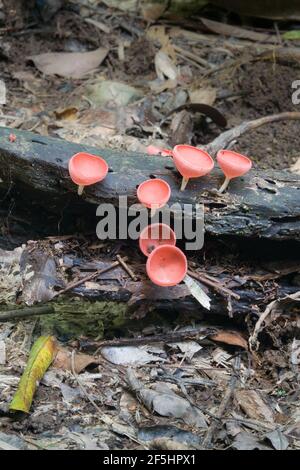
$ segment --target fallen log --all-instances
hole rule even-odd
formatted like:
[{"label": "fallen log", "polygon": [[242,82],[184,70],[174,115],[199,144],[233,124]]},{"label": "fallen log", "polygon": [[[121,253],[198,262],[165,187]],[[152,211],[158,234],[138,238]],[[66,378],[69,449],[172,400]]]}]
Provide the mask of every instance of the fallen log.
[{"label": "fallen log", "polygon": [[[74,226],[74,217],[79,219],[84,225],[93,218],[94,225],[96,206],[106,201],[117,206],[119,196],[128,196],[128,204],[136,203],[136,188],[143,180],[155,177],[162,177],[170,184],[172,191],[170,203],[190,204],[203,203],[205,207],[205,229],[207,234],[220,237],[232,235],[243,238],[300,241],[300,176],[286,171],[262,171],[255,169],[243,177],[232,181],[229,191],[221,196],[217,191],[223,180],[223,175],[216,167],[208,177],[192,180],[184,192],[179,191],[181,176],[177,173],[171,157],[157,157],[105,149],[102,150],[53,138],[40,136],[29,132],[13,130],[17,139],[12,143],[9,138],[12,129],[0,128],[0,190],[7,200],[13,198],[15,204],[28,203],[32,208],[32,213],[39,215],[45,233],[55,226],[59,228],[63,218],[70,232]],[[80,151],[85,151],[102,156],[107,160],[110,170],[105,180],[101,183],[86,188],[82,197],[78,197],[76,187],[69,178],[67,167],[68,161],[72,155]],[[214,154],[224,142],[229,142],[243,133],[233,133],[217,140],[209,145]],[[300,113],[295,113],[291,118],[299,119]],[[261,124],[267,124],[271,120],[265,121]]]},{"label": "fallen log", "polygon": [[[120,263],[106,257],[93,259],[89,257],[79,258],[81,250],[74,251],[74,243],[64,242],[58,250],[55,242],[45,241],[41,242],[30,242],[26,248],[20,247],[13,251],[0,251],[0,322],[39,317],[40,332],[54,334],[62,338],[78,337],[82,335],[102,337],[108,337],[118,333],[173,322],[175,326],[179,324],[189,324],[192,320],[198,322],[203,319],[217,324],[226,322],[243,323],[246,317],[256,319],[271,301],[297,292],[298,287],[290,282],[289,277],[300,269],[297,263],[278,281],[278,273],[272,273],[277,283],[270,284],[270,274],[266,281],[256,282],[246,276],[233,280],[229,265],[224,262],[217,270],[226,272],[213,282],[211,275],[209,285],[201,285],[211,299],[211,310],[208,312],[197,303],[184,284],[169,288],[158,287],[151,283],[146,275],[143,256],[138,251],[129,259],[138,280],[133,280]],[[204,273],[198,273],[197,277],[205,277]]]}]

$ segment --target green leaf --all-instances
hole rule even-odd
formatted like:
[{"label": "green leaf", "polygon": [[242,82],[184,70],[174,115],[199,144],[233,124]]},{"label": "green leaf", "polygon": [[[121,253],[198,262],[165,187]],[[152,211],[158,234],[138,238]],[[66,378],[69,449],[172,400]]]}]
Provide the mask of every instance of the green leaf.
[{"label": "green leaf", "polygon": [[26,367],[20,380],[19,385],[10,405],[10,410],[15,411],[22,411],[26,413],[29,413],[36,387],[55,357],[56,349],[56,342],[54,337],[50,336],[40,336],[34,344],[30,352],[28,361]]},{"label": "green leaf", "polygon": [[290,40],[300,40],[300,30],[293,30],[295,31],[290,31],[283,34],[283,39]]}]

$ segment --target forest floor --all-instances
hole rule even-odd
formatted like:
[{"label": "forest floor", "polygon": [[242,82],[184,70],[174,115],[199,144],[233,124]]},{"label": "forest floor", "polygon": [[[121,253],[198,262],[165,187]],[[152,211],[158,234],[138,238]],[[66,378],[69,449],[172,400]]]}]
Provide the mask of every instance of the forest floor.
[{"label": "forest floor", "polygon": [[[95,330],[95,335],[68,338],[57,335],[61,345],[61,355],[45,374],[38,387],[29,414],[13,417],[8,408],[28,359],[28,354],[39,329],[39,320],[0,323],[0,448],[37,449],[278,449],[300,449],[299,365],[300,361],[299,292],[300,263],[287,247],[279,247],[277,253],[253,253],[229,240],[208,240],[201,255],[193,260],[214,277],[227,275],[226,287],[234,290],[236,286],[249,285],[260,289],[263,301],[253,302],[253,316],[238,320],[228,308],[228,318],[212,322],[191,321],[184,311],[182,324],[176,321],[149,325],[121,332],[119,339]],[[87,0],[82,8],[73,0],[44,24],[36,11],[18,12],[17,16],[3,9],[8,18],[4,28],[0,25],[0,126],[32,131],[38,134],[62,138],[77,143],[146,153],[149,144],[168,149],[181,142],[197,145],[209,143],[225,129],[189,105],[203,103],[220,112],[227,120],[227,128],[232,128],[243,121],[286,111],[299,111],[299,105],[292,104],[293,82],[300,79],[300,41],[286,42],[271,22],[243,26],[243,40],[235,26],[228,35],[221,22],[207,23],[196,18],[185,20],[160,19],[149,23],[139,14],[130,14]],[[252,157],[256,167],[281,169],[300,173],[300,143],[299,120],[270,124],[240,138],[232,149]],[[101,243],[95,237],[74,235],[71,239],[56,237],[47,241],[45,251],[56,251],[57,257],[83,255],[90,260],[111,255],[114,245]],[[103,59],[89,66],[87,56],[79,58],[78,69],[88,67],[87,75],[70,79],[65,71],[73,65],[54,56],[46,59],[36,56],[50,52],[88,52],[100,48]],[[5,278],[7,254],[0,246],[0,300],[6,296]],[[283,299],[276,297],[278,278],[294,289],[293,296]],[[287,61],[286,54],[275,55],[277,49],[292,51]],[[128,256],[127,247],[119,247],[117,252]],[[15,248],[14,234],[9,232],[11,248]],[[265,315],[265,323],[257,323],[261,315]],[[23,243],[33,243],[24,236]],[[1,232],[7,233],[5,222]],[[15,212],[12,203],[10,217]]]}]

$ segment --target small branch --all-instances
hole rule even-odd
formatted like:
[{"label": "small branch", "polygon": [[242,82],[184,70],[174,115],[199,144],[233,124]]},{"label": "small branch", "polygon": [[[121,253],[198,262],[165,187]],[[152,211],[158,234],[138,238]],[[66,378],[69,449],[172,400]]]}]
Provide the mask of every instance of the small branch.
[{"label": "small branch", "polygon": [[127,272],[132,279],[132,280],[136,282],[137,280],[137,278],[132,270],[126,263],[124,257],[123,259],[120,255],[116,255],[117,259],[126,272]]},{"label": "small branch", "polygon": [[300,120],[300,112],[286,112],[278,114],[264,117],[254,120],[246,121],[230,130],[224,132],[215,139],[209,144],[205,148],[208,153],[215,155],[219,150],[224,149],[228,147],[230,143],[236,140],[243,135],[265,125],[276,122],[287,120]]},{"label": "small branch", "polygon": [[44,306],[36,307],[32,307],[14,310],[4,312],[6,313],[0,313],[0,322],[5,321],[9,321],[13,320],[17,318],[23,318],[30,317],[36,315],[41,315],[54,313],[54,308],[50,305],[46,305]]},{"label": "small branch", "polygon": [[229,289],[225,287],[217,280],[212,281],[214,280],[209,279],[204,275],[199,274],[192,271],[188,270],[188,275],[197,280],[213,288],[219,292],[221,294],[226,296],[226,297],[230,296],[238,300],[240,299],[240,296]]},{"label": "small branch", "polygon": [[[83,284],[84,283],[96,278],[100,275],[105,273],[112,269],[116,268],[120,265],[119,261],[116,261],[113,263],[108,267],[98,270],[91,274],[86,276],[83,278],[77,281],[71,283],[65,288],[60,291],[55,293],[52,298],[52,299],[73,289]],[[125,259],[127,258],[122,258]]]},{"label": "small branch", "polygon": [[97,344],[98,348],[95,353],[96,356],[102,347],[136,346],[141,345],[161,342],[168,343],[168,342],[172,343],[180,341],[187,340],[194,338],[198,336],[204,337],[208,337],[216,333],[217,329],[212,327],[210,328],[201,327],[199,328],[194,328],[189,330],[174,332],[167,334],[156,335],[147,337],[127,338],[122,338],[115,340],[111,340],[103,341]]}]

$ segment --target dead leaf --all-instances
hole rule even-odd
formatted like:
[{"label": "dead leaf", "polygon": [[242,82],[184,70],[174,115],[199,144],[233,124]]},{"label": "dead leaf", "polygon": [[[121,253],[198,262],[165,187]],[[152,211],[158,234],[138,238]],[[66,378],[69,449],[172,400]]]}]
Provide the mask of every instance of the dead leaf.
[{"label": "dead leaf", "polygon": [[161,47],[166,47],[169,42],[170,42],[170,38],[168,34],[166,34],[166,27],[163,25],[153,25],[146,31],[146,35],[148,39],[160,43]]},{"label": "dead leaf", "polygon": [[278,429],[275,430],[270,432],[265,435],[265,438],[269,440],[275,450],[285,450],[289,447],[289,442],[285,435]]},{"label": "dead leaf", "polygon": [[[146,346],[136,347],[132,346],[124,347],[107,347],[109,346],[101,348],[101,354],[105,359],[114,364],[121,365],[131,365],[133,364],[138,365],[147,364],[151,362],[164,361],[164,359],[157,355],[149,354],[146,349]],[[163,353],[165,352],[162,349],[158,352]]]},{"label": "dead leaf", "polygon": [[226,344],[240,347],[246,350],[248,350],[248,344],[247,342],[240,333],[231,331],[219,331],[219,332],[209,337],[212,340],[218,342],[224,343]]},{"label": "dead leaf", "polygon": [[6,103],[6,86],[4,81],[2,80],[0,80],[0,105],[5,105]]},{"label": "dead leaf", "polygon": [[294,173],[299,174],[300,174],[300,158],[298,158],[294,165],[289,169]]},{"label": "dead leaf", "polygon": [[94,106],[101,106],[108,105],[113,108],[118,108],[126,105],[139,99],[142,95],[141,91],[131,86],[124,83],[114,81],[106,80],[102,80],[88,86],[86,92],[87,96]]},{"label": "dead leaf", "polygon": [[191,142],[194,124],[193,123],[192,117],[188,112],[184,110],[174,115],[170,126],[170,130],[172,133],[170,137],[170,142],[173,147],[178,144],[190,144]]},{"label": "dead leaf", "polygon": [[274,418],[272,409],[267,405],[258,393],[254,390],[235,390],[235,397],[240,407],[245,413],[249,418],[264,422],[274,423]]},{"label": "dead leaf", "polygon": [[[59,347],[55,358],[53,363],[53,367],[59,369],[72,371],[72,352],[63,347]],[[92,364],[99,365],[99,360],[95,357],[80,353],[76,353],[74,357],[74,367],[75,373],[79,374],[83,370],[88,366]]]},{"label": "dead leaf", "polygon": [[37,386],[39,382],[52,362],[57,349],[55,338],[51,336],[41,336],[34,344],[30,352],[29,358],[25,369],[20,380],[18,388],[9,407],[13,411],[22,411],[26,413],[29,413],[34,394]]},{"label": "dead leaf", "polygon": [[37,249],[32,249],[32,247],[28,247],[23,251],[20,263],[22,279],[22,300],[28,305],[32,305],[41,302],[45,302],[51,300],[54,294],[54,287],[60,285],[57,272],[56,264],[54,258],[41,250]]},{"label": "dead leaf", "polygon": [[190,359],[192,359],[194,355],[202,349],[202,345],[201,347],[196,341],[185,341],[181,342],[178,342],[169,344],[168,346],[174,349],[177,348],[187,357]]},{"label": "dead leaf", "polygon": [[168,0],[158,2],[156,1],[148,1],[141,4],[141,11],[143,18],[147,21],[152,22],[150,21],[155,21],[161,17],[165,11],[168,6]]},{"label": "dead leaf", "polygon": [[166,90],[170,89],[174,89],[177,85],[177,80],[169,80],[171,79],[165,80],[157,79],[150,82],[149,83],[150,88],[155,94],[159,94]]},{"label": "dead leaf", "polygon": [[300,302],[300,291],[293,294],[285,296],[287,297],[277,299],[273,301],[268,304],[265,310],[260,316],[256,324],[253,332],[249,339],[249,342],[251,350],[258,350],[259,346],[258,336],[260,332],[264,329],[279,317],[283,314],[285,304],[286,305]]},{"label": "dead leaf", "polygon": [[4,365],[6,362],[6,346],[4,340],[0,340],[0,365]]},{"label": "dead leaf", "polygon": [[191,103],[200,103],[212,106],[215,102],[217,94],[217,90],[216,89],[211,87],[206,87],[208,88],[202,88],[191,90],[189,90],[189,96]]},{"label": "dead leaf", "polygon": [[300,365],[300,340],[296,340],[294,337],[291,348],[291,352],[290,361],[293,366],[297,366]]},{"label": "dead leaf", "polygon": [[210,310],[210,305],[211,299],[206,293],[201,286],[200,283],[188,275],[184,278],[184,282],[188,288],[193,297],[199,302],[201,306],[208,310]]},{"label": "dead leaf", "polygon": [[76,120],[78,113],[78,109],[75,107],[68,107],[70,108],[58,109],[54,111],[56,119],[61,120],[65,120],[72,121]]},{"label": "dead leaf", "polygon": [[235,438],[231,447],[237,450],[271,450],[268,446],[261,444],[257,438],[253,435],[249,433],[245,432],[240,432]]},{"label": "dead leaf", "polygon": [[100,48],[90,52],[63,53],[63,52],[41,54],[28,57],[42,73],[50,75],[57,75],[68,78],[82,78],[89,72],[94,70],[103,62],[109,51],[105,48]]},{"label": "dead leaf", "polygon": [[197,426],[199,428],[207,428],[207,424],[204,416],[200,409],[192,405],[185,399],[179,396],[170,389],[168,385],[162,387],[163,384],[159,384],[159,391],[153,390],[144,386],[136,377],[134,373],[131,369],[128,369],[126,379],[132,391],[136,393],[141,401],[142,401],[149,411],[157,413],[162,416],[171,417],[183,420],[186,424]]},{"label": "dead leaf", "polygon": [[173,62],[168,54],[162,50],[161,50],[156,53],[154,61],[155,63],[155,67],[157,75],[160,80],[164,80],[165,77],[170,80],[176,80],[176,79],[178,75],[178,71],[176,66]]}]

